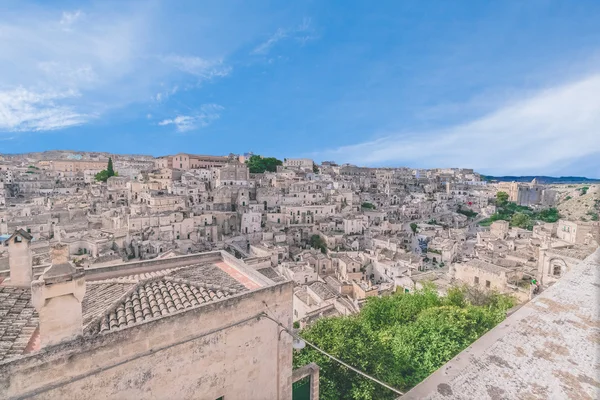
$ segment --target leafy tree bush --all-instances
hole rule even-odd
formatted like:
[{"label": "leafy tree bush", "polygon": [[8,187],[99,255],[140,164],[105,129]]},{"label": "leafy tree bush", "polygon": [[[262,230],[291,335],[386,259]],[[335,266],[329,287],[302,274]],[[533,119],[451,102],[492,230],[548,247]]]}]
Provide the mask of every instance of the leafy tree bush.
[{"label": "leafy tree bush", "polygon": [[540,211],[539,213],[535,214],[534,215],[535,218],[545,222],[550,222],[548,223],[556,222],[559,220],[560,216],[557,209],[555,208],[550,208]]},{"label": "leafy tree bush", "polygon": [[[478,224],[482,226],[489,226],[493,222],[499,220],[503,220],[511,222],[512,225],[522,227],[529,230],[533,229],[533,222],[537,220],[547,222],[556,222],[560,217],[557,208],[550,208],[536,212],[529,207],[524,206],[520,206],[513,202],[508,202],[502,206],[498,206],[496,213]],[[525,216],[519,215],[515,221],[512,220],[516,214],[523,214],[528,217],[529,221],[526,221]]]},{"label": "leafy tree bush", "polygon": [[309,243],[311,247],[316,249],[320,249],[322,253],[326,253],[327,251],[327,247],[326,243],[322,237],[316,234],[310,237],[310,239]]},{"label": "leafy tree bush", "polygon": [[375,209],[376,207],[376,206],[369,202],[363,202],[361,206],[362,208],[371,209]]},{"label": "leafy tree bush", "polygon": [[521,228],[526,228],[531,224],[531,220],[529,216],[523,213],[519,212],[516,212],[512,217],[510,222],[512,226],[518,227]]},{"label": "leafy tree bush", "polygon": [[509,197],[508,193],[502,191],[498,191],[496,195],[496,204],[500,206],[503,205],[505,205],[508,201]]},{"label": "leafy tree bush", "polygon": [[[446,297],[440,297],[434,288],[427,287],[414,293],[397,293],[391,296],[369,298],[359,315],[320,319],[313,325],[301,332],[302,337],[345,362],[401,390],[409,389],[417,384],[504,319],[508,309],[514,305],[513,299],[504,295],[479,291],[466,287],[450,289]],[[396,394],[360,376],[311,348],[306,347],[303,351],[294,354],[294,366],[298,367],[314,361],[320,366],[320,398],[328,400],[347,399],[394,399]]]},{"label": "leafy tree bush", "polygon": [[276,172],[278,166],[282,165],[283,162],[273,157],[263,157],[259,155],[252,155],[246,162],[250,173]]},{"label": "leafy tree bush", "polygon": [[411,231],[412,229],[413,234],[416,234],[418,229],[418,225],[415,223],[411,223],[410,225]]},{"label": "leafy tree bush", "polygon": [[466,216],[469,218],[473,218],[479,214],[470,209],[464,209],[459,205],[457,212]]},{"label": "leafy tree bush", "polygon": [[95,181],[106,182],[110,177],[114,176],[118,176],[118,173],[114,171],[113,165],[112,158],[109,157],[107,168],[107,169],[101,171],[95,175]]}]

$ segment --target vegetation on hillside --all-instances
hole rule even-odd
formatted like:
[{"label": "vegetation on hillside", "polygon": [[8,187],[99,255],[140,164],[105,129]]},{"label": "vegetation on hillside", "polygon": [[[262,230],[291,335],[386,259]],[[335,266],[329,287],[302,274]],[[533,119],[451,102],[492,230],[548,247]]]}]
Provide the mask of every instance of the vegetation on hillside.
[{"label": "vegetation on hillside", "polygon": [[511,226],[532,230],[535,221],[550,222],[556,222],[560,217],[557,208],[550,208],[539,211],[535,211],[531,208],[526,206],[520,206],[513,202],[508,202],[508,195],[504,192],[498,192],[496,196],[496,213],[486,219],[482,220],[479,224],[483,226],[488,226],[495,221],[500,220],[510,221]]},{"label": "vegetation on hillside", "polygon": [[459,205],[457,212],[468,217],[469,218],[473,218],[477,216],[478,214],[478,213],[473,211],[473,210],[466,208],[467,209],[463,209],[461,205]]},{"label": "vegetation on hillside", "polygon": [[[432,286],[413,293],[397,293],[390,296],[369,298],[360,313],[356,315],[321,319],[300,333],[303,338],[343,361],[403,391],[413,387],[504,319],[508,309],[515,304],[512,298],[494,293],[485,293],[466,288],[452,288],[446,297],[440,297]],[[351,399],[392,399],[397,397],[394,393],[348,369],[311,348],[307,347],[294,355],[294,367],[299,367],[314,361],[320,366],[320,398],[326,400]]]},{"label": "vegetation on hillside", "polygon": [[376,206],[373,204],[369,202],[363,202],[361,206],[362,208],[369,209],[376,209]]},{"label": "vegetation on hillside", "polygon": [[278,166],[283,165],[282,161],[273,157],[263,157],[259,155],[252,155],[246,162],[250,173],[276,172]]},{"label": "vegetation on hillside", "polygon": [[101,171],[95,175],[95,180],[101,182],[106,182],[110,177],[114,176],[118,176],[118,172],[115,172],[113,166],[112,158],[109,158],[108,162],[107,169]]},{"label": "vegetation on hillside", "polygon": [[327,251],[327,247],[326,243],[323,238],[319,235],[315,234],[310,237],[310,239],[309,243],[311,247],[316,249],[320,249],[322,253],[326,253]]}]

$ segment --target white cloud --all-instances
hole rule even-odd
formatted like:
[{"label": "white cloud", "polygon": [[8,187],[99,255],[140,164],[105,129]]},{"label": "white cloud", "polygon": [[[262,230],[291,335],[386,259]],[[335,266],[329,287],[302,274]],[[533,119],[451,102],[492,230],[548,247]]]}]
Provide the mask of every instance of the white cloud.
[{"label": "white cloud", "polygon": [[428,167],[470,167],[482,172],[509,174],[523,174],[552,173],[580,158],[600,153],[600,73],[580,80],[540,92],[530,97],[509,104],[481,118],[449,128],[423,132],[392,133],[371,141],[317,153],[322,159],[335,159],[340,162],[349,162],[361,165],[404,165]]},{"label": "white cloud", "polygon": [[171,65],[183,72],[194,75],[204,80],[210,80],[219,77],[225,77],[230,73],[231,67],[224,65],[222,60],[206,60],[202,58],[194,56],[170,55],[162,58],[163,62]]},{"label": "white cloud", "polygon": [[78,98],[78,93],[72,91],[62,92],[52,92],[38,93],[29,91],[23,88],[18,88],[12,90],[0,92],[0,130],[16,132],[23,131],[45,131],[59,129],[82,124],[92,117],[91,115],[86,115],[78,113],[73,107],[57,104],[60,100]]},{"label": "white cloud", "polygon": [[275,33],[264,42],[259,45],[252,50],[251,54],[267,54],[274,45],[278,42],[283,39],[287,36],[287,32],[283,29],[279,28]]},{"label": "white cloud", "polygon": [[80,9],[76,11],[72,12],[63,11],[62,17],[60,21],[60,25],[62,25],[64,30],[70,30],[70,27],[77,21],[78,21],[83,14]]},{"label": "white cloud", "polygon": [[280,28],[264,42],[260,44],[251,51],[251,54],[256,55],[267,55],[273,47],[279,42],[288,38],[293,38],[303,45],[310,41],[318,38],[312,27],[312,22],[310,18],[305,18],[299,26],[289,29],[284,29]]},{"label": "white cloud", "polygon": [[[152,24],[159,20],[158,9],[150,3],[142,6],[124,3],[108,6],[100,2],[83,10],[69,11],[56,10],[49,6],[32,8],[26,4],[10,13],[3,14],[0,27],[0,131],[44,131],[86,123],[115,109],[119,109],[138,102],[154,103],[163,102],[183,87],[198,88],[198,83],[226,76],[231,69],[220,60],[209,61],[199,57],[191,57],[174,54],[164,58],[156,56],[164,51],[160,46],[170,40],[161,36],[160,40],[153,36],[154,28]],[[164,62],[156,62],[157,58]]]},{"label": "white cloud", "polygon": [[189,115],[179,115],[172,119],[166,119],[159,122],[158,125],[163,126],[170,125],[174,125],[178,132],[185,132],[206,127],[216,120],[220,118],[220,113],[223,109],[222,106],[215,104],[205,104],[200,108],[199,112]]},{"label": "white cloud", "polygon": [[[135,50],[140,42],[140,22],[133,17],[107,14],[86,15],[86,24],[76,23],[84,17],[83,11],[63,12],[59,21],[54,14],[36,8],[17,13],[7,14],[0,23],[0,31],[3,37],[0,43],[0,131],[42,131],[59,129],[86,123],[108,109],[130,101],[136,92],[132,86],[136,84],[137,76],[130,77],[137,55]],[[126,75],[131,79],[122,81]]]}]

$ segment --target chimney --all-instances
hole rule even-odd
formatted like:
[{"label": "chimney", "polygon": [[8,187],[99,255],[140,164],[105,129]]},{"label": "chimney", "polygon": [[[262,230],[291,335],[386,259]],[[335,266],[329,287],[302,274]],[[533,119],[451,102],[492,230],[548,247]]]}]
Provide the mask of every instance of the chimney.
[{"label": "chimney", "polygon": [[19,229],[7,240],[9,260],[10,276],[4,283],[11,286],[29,287],[33,278],[32,265],[32,255],[31,246],[32,236],[21,229]]},{"label": "chimney", "polygon": [[43,347],[72,339],[82,334],[83,329],[82,308],[82,301],[85,294],[86,286],[83,272],[77,270],[68,260],[68,245],[58,244],[51,249],[52,259],[52,265],[46,269],[40,278],[31,283],[32,297],[32,302],[39,315],[39,323],[41,346]]}]

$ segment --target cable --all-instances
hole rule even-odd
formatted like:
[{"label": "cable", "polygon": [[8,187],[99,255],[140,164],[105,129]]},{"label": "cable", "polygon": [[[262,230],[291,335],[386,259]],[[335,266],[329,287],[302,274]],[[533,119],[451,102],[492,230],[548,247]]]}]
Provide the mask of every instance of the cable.
[{"label": "cable", "polygon": [[311,347],[324,355],[357,373],[368,379],[369,379],[400,395],[404,395],[405,393],[400,391],[389,385],[361,371],[356,368],[351,366],[332,355],[326,352],[315,345],[309,342],[305,339],[300,337],[285,327],[282,323],[266,314],[267,313],[262,313],[264,317],[273,321],[283,328],[287,333],[295,339],[301,340]]}]

